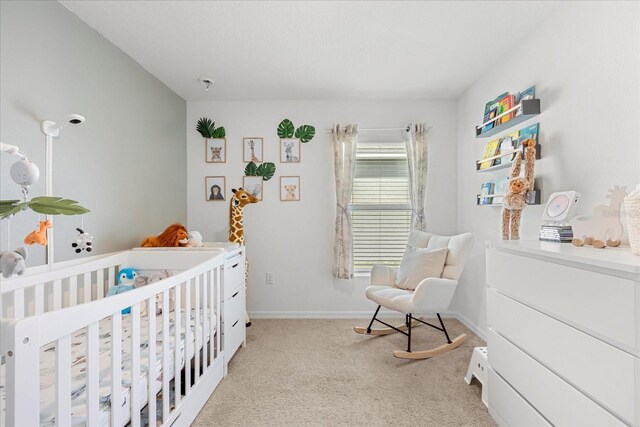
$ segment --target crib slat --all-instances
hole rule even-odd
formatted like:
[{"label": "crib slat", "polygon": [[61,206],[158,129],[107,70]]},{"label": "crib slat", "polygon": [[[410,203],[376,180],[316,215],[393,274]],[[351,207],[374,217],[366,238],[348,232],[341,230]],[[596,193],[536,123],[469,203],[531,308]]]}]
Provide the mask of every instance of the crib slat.
[{"label": "crib slat", "polygon": [[175,407],[178,407],[181,399],[181,363],[182,359],[181,348],[182,339],[181,334],[181,293],[182,285],[178,284],[175,288],[175,335],[174,358],[175,367],[174,371],[175,401]]},{"label": "crib slat", "polygon": [[130,405],[131,411],[131,423],[132,427],[139,427],[141,422],[140,417],[140,332],[140,305],[139,303],[132,306],[131,313],[132,324],[131,339],[132,352],[131,393]]},{"label": "crib slat", "polygon": [[191,287],[192,281],[190,280],[185,283],[185,353],[185,396],[188,396],[191,386],[191,355],[190,357],[191,349]]},{"label": "crib slat", "polygon": [[53,281],[53,311],[61,310],[62,306],[62,281],[60,280],[57,280]]},{"label": "crib slat", "polygon": [[86,328],[87,340],[87,377],[86,383],[87,390],[86,394],[87,398],[86,408],[87,416],[87,425],[91,426],[100,424],[99,399],[99,372],[100,368],[99,363],[99,323],[95,322]]},{"label": "crib slat", "polygon": [[34,305],[35,315],[44,314],[44,307],[45,303],[44,298],[44,283],[39,283],[34,286]]},{"label": "crib slat", "polygon": [[24,318],[24,288],[19,288],[21,289],[16,289],[13,293],[13,302],[14,318],[19,319]]},{"label": "crib slat", "polygon": [[121,414],[123,398],[122,389],[121,369],[122,349],[121,345],[122,333],[122,313],[119,311],[112,315],[111,324],[111,413],[111,427],[122,427]]},{"label": "crib slat", "polygon": [[66,426],[71,425],[71,336],[68,335],[57,340],[55,353],[56,357],[56,424],[59,426]]},{"label": "crib slat", "polygon": [[209,355],[212,365],[216,356],[215,353],[215,345],[214,324],[217,311],[215,304],[215,298],[217,287],[217,278],[216,269],[209,272],[210,276],[209,303],[209,342],[210,346]]},{"label": "crib slat", "polygon": [[91,272],[90,272],[83,274],[83,302],[86,303],[91,301]]},{"label": "crib slat", "polygon": [[72,307],[77,305],[77,276],[74,275],[69,278],[69,306]]},{"label": "crib slat", "polygon": [[198,343],[201,339],[200,312],[200,307],[201,281],[201,277],[199,274],[195,279],[195,297],[194,318],[195,326],[194,349],[195,366],[194,381],[194,385],[198,381],[200,374],[200,366],[199,347]]},{"label": "crib slat", "polygon": [[208,292],[210,272],[208,271],[203,274],[204,283],[203,288],[202,303],[203,309],[202,320],[202,334],[203,340],[202,338],[203,355],[202,360],[203,368],[203,372],[205,371],[208,364],[208,349],[207,334],[208,326],[207,322],[208,316],[210,312],[208,307],[209,303],[208,296]]},{"label": "crib slat", "polygon": [[157,374],[156,373],[156,323],[155,296],[153,296],[147,300],[148,308],[148,319],[149,323],[148,334],[148,373],[147,380],[149,427],[156,427],[156,401],[155,382]]},{"label": "crib slat", "polygon": [[108,268],[108,284],[107,289],[110,287],[115,286],[116,282],[115,277],[115,266],[114,268],[113,266]]},{"label": "crib slat", "polygon": [[98,271],[97,269],[96,280],[96,292],[97,299],[102,299],[104,296],[104,269],[99,269]]},{"label": "crib slat", "polygon": [[166,423],[169,417],[170,407],[169,403],[170,399],[169,380],[170,380],[169,369],[169,350],[170,352],[169,342],[170,338],[169,331],[170,324],[169,319],[170,312],[169,305],[169,290],[165,290],[163,293],[162,304],[162,316],[163,324],[162,337],[163,341],[162,360],[162,391],[163,413],[163,423]]}]

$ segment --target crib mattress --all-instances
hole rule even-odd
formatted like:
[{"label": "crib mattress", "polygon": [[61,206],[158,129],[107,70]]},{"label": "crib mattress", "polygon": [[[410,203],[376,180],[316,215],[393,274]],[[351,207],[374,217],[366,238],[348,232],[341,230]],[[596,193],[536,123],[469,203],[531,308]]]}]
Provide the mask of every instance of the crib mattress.
[{"label": "crib mattress", "polygon": [[[72,426],[86,425],[86,333],[83,329],[72,337],[71,350],[71,392]],[[100,391],[99,395],[100,425],[107,426],[110,421],[111,393],[111,359],[110,355],[111,335],[111,322],[109,318],[100,321],[99,333],[100,365],[99,379]],[[55,396],[55,343],[41,348],[40,406],[41,410],[40,419],[40,426],[55,426]],[[132,315],[122,315],[122,392],[123,400],[118,406],[124,426],[130,419],[130,390],[132,382],[131,373],[132,358],[131,347]],[[154,387],[157,394],[161,389],[163,374],[174,377],[175,335],[175,312],[170,312],[169,372],[162,373],[162,352],[163,340],[161,315],[156,317],[156,350]],[[148,317],[141,317],[140,360],[140,378],[137,379],[140,385],[140,408],[147,404],[148,398],[147,386],[148,376]],[[187,359],[193,358],[193,348],[202,349],[202,337],[195,338],[195,328],[194,309],[190,313],[191,343]],[[185,362],[184,340],[185,336],[184,318],[184,310],[182,310],[181,323],[180,366],[184,368]],[[200,323],[207,338],[211,337],[209,320],[200,312]],[[0,399],[5,400],[5,389],[2,387]],[[4,378],[5,372],[2,365],[2,379],[1,384],[5,384]],[[214,316],[214,334],[217,329]],[[171,401],[175,398],[172,394]]]}]

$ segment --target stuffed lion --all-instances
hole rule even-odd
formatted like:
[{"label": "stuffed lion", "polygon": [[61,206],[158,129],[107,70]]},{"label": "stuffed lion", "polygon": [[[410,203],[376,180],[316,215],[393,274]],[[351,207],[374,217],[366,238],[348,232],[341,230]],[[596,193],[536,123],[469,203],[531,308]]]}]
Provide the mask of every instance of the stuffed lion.
[{"label": "stuffed lion", "polygon": [[188,241],[188,233],[186,228],[179,223],[175,223],[166,228],[159,236],[147,236],[140,244],[141,247],[185,247]]}]

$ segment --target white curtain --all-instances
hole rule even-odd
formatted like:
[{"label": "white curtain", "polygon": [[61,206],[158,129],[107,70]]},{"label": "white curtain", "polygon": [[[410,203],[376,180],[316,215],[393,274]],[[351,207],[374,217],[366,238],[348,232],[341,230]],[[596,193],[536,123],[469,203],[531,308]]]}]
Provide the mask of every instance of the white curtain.
[{"label": "white curtain", "polygon": [[410,196],[412,207],[412,229],[426,231],[426,222],[424,212],[427,183],[428,159],[428,145],[426,137],[427,127],[424,123],[421,124],[409,125],[405,134],[405,140],[408,162],[410,185]]},{"label": "white curtain", "polygon": [[351,224],[351,215],[349,209],[355,171],[355,162],[358,127],[355,123],[347,125],[334,125],[333,132],[334,160],[336,193],[336,212],[335,229],[333,275],[336,278],[353,279],[353,248]]}]

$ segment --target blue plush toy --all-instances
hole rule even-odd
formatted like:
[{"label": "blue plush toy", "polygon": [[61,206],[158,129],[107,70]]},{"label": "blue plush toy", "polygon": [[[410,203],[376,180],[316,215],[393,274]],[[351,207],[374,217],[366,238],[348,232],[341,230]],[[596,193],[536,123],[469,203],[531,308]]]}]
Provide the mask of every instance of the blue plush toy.
[{"label": "blue plush toy", "polygon": [[[117,286],[110,287],[106,296],[110,296],[129,291],[135,289],[134,281],[137,276],[137,272],[131,268],[124,268],[119,271],[118,282]],[[122,310],[122,314],[129,314],[131,311],[131,306]]]}]

